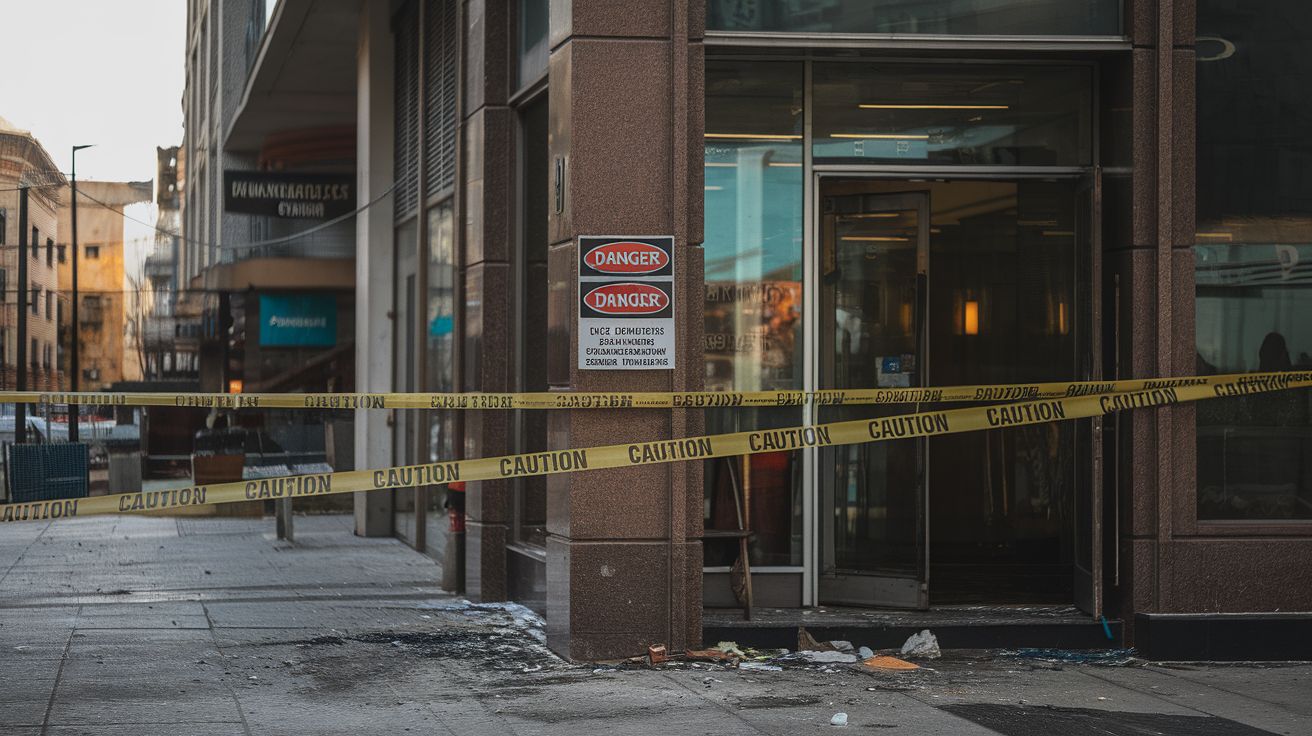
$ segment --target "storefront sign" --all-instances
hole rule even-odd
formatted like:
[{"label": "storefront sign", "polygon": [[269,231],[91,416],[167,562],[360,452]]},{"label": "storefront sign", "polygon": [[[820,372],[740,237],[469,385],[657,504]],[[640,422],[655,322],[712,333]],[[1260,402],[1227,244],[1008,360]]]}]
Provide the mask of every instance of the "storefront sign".
[{"label": "storefront sign", "polygon": [[259,337],[261,346],[335,346],[337,341],[337,297],[330,295],[261,295],[259,300],[260,310],[260,326]]},{"label": "storefront sign", "polygon": [[349,213],[356,208],[355,179],[354,174],[309,174],[274,172],[229,170],[224,172],[224,208],[226,212],[262,215],[281,218],[300,218],[329,219]]},{"label": "storefront sign", "polygon": [[590,370],[651,370],[674,369],[675,346],[673,270],[673,237],[624,238],[620,237],[580,237],[578,245],[579,259],[579,368]]}]

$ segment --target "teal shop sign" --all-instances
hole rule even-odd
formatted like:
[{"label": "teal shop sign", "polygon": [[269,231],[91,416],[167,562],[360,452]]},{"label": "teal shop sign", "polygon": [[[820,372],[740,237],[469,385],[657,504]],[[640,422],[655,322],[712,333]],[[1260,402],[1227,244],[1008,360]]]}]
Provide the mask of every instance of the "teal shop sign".
[{"label": "teal shop sign", "polygon": [[260,325],[259,338],[262,346],[335,346],[337,341],[337,301],[334,295],[260,295]]}]

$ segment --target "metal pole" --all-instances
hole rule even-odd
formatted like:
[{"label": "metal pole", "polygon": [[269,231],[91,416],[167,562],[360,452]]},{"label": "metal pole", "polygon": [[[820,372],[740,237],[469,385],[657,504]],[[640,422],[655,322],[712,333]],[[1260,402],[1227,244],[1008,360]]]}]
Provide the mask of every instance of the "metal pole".
[{"label": "metal pole", "polygon": [[[22,187],[20,191],[18,257],[16,340],[17,344],[16,390],[25,392],[27,377],[26,363],[27,357],[27,265],[28,253],[27,249],[28,207],[29,192],[28,187]],[[15,430],[14,440],[16,444],[24,444],[26,440],[26,404],[15,403]]]},{"label": "metal pole", "polygon": [[[80,368],[80,327],[78,311],[78,251],[77,198],[76,175],[76,152],[81,149],[91,147],[90,145],[72,146],[71,187],[71,223],[72,227],[71,250],[70,368],[69,372],[70,390],[75,393],[79,390]],[[79,442],[79,416],[80,406],[76,404],[68,404],[68,442]]]}]

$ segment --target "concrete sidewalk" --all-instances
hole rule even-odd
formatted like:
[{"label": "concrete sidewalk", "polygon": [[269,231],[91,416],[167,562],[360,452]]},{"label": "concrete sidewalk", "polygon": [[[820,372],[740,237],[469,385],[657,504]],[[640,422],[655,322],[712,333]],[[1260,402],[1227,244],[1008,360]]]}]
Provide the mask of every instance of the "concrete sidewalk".
[{"label": "concrete sidewalk", "polygon": [[541,645],[541,620],[516,606],[472,606],[439,591],[440,570],[430,559],[392,540],[354,537],[349,516],[297,517],[297,544],[275,541],[273,520],[104,517],[0,525],[0,734],[629,734],[831,733],[830,717],[846,712],[850,729],[922,734],[1136,734],[1193,735],[1312,734],[1312,665],[1102,665],[1072,663],[1031,653],[957,652],[908,672],[865,672],[853,666],[780,663],[781,671],[682,664],[653,669],[563,663]]}]

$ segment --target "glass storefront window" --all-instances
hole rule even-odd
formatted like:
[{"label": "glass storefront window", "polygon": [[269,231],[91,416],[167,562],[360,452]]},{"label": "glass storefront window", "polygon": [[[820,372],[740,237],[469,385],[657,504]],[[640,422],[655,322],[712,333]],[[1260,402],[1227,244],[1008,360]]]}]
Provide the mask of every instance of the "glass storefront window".
[{"label": "glass storefront window", "polygon": [[[1305,93],[1305,81],[1312,70],[1312,59],[1299,52],[1312,9],[1302,3],[1202,0],[1197,5],[1197,222],[1195,251],[1197,364],[1198,374],[1312,370],[1312,234],[1312,178],[1304,173],[1312,159],[1312,102]],[[1297,389],[1242,397],[1210,399],[1197,405],[1197,491],[1199,520],[1312,520],[1312,390]]]},{"label": "glass storefront window", "polygon": [[[1195,246],[1198,371],[1199,375],[1312,369],[1312,268],[1297,265],[1312,263],[1312,244],[1238,244],[1202,245]],[[1312,519],[1312,389],[1296,389],[1248,396],[1210,399],[1198,404],[1197,494],[1199,520],[1257,520]]]},{"label": "glass storefront window", "polygon": [[[427,355],[427,373],[424,390],[437,393],[446,393],[455,391],[454,374],[454,346],[455,286],[456,272],[454,250],[454,224],[453,201],[447,200],[428,211],[428,286],[425,335]],[[428,444],[428,462],[439,462],[454,459],[452,415],[449,411],[431,411]]]},{"label": "glass storefront window", "polygon": [[918,0],[914,1],[860,0],[710,0],[707,4],[707,29],[713,31],[764,31],[802,33],[852,33],[1027,36],[1032,35],[1115,36],[1121,33],[1119,0]]},{"label": "glass storefront window", "polygon": [[549,55],[549,0],[518,0],[518,47],[517,52],[518,70],[518,87],[522,87],[534,81],[547,67]]},{"label": "glass storefront window", "polygon": [[708,62],[705,161],[705,325],[707,390],[788,390],[800,388],[802,233],[802,65],[737,62]]},{"label": "glass storefront window", "polygon": [[[449,199],[428,210],[427,268],[428,272],[424,335],[426,358],[425,391],[445,393],[455,391],[454,374],[454,330],[456,273],[454,219],[454,200]],[[443,462],[455,459],[455,416],[450,410],[429,410],[425,462]],[[446,498],[445,488],[440,486],[428,491],[427,528],[426,541],[427,553],[439,559],[443,558],[446,540],[446,531],[449,527],[445,506]]]},{"label": "glass storefront window", "polygon": [[[706,390],[744,391],[801,389],[802,375],[802,138],[803,66],[799,63],[708,62],[705,157],[705,340]],[[709,462],[704,520],[708,529],[736,529],[740,523],[758,533],[751,550],[753,565],[795,565],[801,563],[800,454],[787,452]],[[799,425],[800,409],[708,410],[707,432],[716,433]],[[706,545],[707,565],[728,565],[736,555],[737,543],[721,540]]]},{"label": "glass storefront window", "polygon": [[881,163],[943,165],[1089,166],[1092,157],[1091,74],[1089,67],[1071,66],[914,65],[847,63],[816,63],[814,69],[814,155],[817,163]]}]

